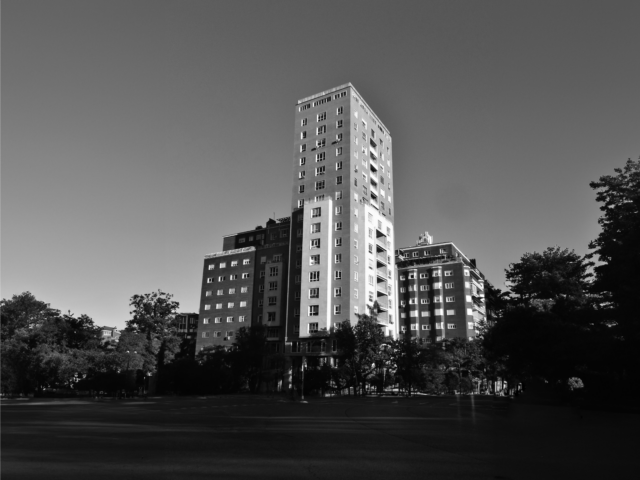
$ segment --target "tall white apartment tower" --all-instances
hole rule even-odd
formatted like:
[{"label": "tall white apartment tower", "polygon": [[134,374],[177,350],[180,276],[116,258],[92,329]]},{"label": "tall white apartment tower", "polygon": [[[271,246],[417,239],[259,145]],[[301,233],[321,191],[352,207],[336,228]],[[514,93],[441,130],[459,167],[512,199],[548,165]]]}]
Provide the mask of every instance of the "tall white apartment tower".
[{"label": "tall white apartment tower", "polygon": [[349,83],[299,100],[295,107],[294,171],[292,198],[292,227],[289,298],[287,338],[292,353],[314,353],[330,355],[335,345],[312,340],[330,332],[336,323],[346,320],[357,323],[357,313],[367,313],[376,300],[379,306],[378,320],[388,335],[397,336],[398,322],[394,314],[396,307],[394,276],[394,206],[392,141],[389,131],[353,86]]}]

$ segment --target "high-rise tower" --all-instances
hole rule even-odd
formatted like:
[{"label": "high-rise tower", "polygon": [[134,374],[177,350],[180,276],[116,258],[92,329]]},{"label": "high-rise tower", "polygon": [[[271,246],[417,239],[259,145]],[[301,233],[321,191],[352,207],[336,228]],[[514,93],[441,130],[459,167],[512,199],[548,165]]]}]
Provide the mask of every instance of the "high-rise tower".
[{"label": "high-rise tower", "polygon": [[[397,332],[397,320],[394,316],[395,301],[394,268],[393,166],[392,141],[388,130],[352,85],[348,83],[297,101],[295,108],[294,170],[292,200],[292,230],[287,338],[292,353],[329,352],[331,347],[304,341],[330,332],[337,323],[348,319],[355,324],[358,313],[367,313],[375,301],[379,305],[378,319],[387,334],[395,336]],[[302,352],[300,342],[308,344]]]}]

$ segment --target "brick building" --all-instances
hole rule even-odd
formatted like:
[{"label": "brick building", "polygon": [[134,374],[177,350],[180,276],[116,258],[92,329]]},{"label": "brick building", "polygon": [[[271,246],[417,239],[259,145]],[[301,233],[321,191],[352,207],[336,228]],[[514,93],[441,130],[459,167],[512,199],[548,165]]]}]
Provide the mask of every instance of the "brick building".
[{"label": "brick building", "polygon": [[469,259],[451,242],[434,243],[426,231],[415,246],[397,249],[396,254],[400,324],[400,331],[422,340],[439,341],[449,338],[474,338],[477,334],[477,323],[485,318],[484,291],[484,275],[477,269],[475,259]]}]

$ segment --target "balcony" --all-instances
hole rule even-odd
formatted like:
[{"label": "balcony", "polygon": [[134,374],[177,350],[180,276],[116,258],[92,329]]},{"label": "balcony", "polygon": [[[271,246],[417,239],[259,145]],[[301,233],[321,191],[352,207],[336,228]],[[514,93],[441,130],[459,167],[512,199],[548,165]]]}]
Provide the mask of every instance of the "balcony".
[{"label": "balcony", "polygon": [[381,251],[383,252],[378,252],[376,256],[376,260],[378,265],[378,267],[382,265],[386,266],[388,263],[387,254],[386,256],[386,251]]}]

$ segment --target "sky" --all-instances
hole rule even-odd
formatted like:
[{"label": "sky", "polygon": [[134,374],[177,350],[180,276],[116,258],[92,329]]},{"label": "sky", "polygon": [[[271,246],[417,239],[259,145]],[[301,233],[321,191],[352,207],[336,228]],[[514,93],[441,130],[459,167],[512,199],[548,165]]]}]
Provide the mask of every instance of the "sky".
[{"label": "sky", "polygon": [[293,162],[294,108],[297,100],[350,81],[391,132],[394,146],[394,194],[397,247],[414,245],[420,232],[429,231],[437,241],[453,241],[497,287],[504,288],[504,270],[524,254],[557,245],[584,254],[598,233],[599,206],[589,183],[640,156],[640,1],[322,1],[126,1],[6,0],[2,1],[1,298],[29,291],[58,310],[90,315],[98,325],[125,327],[131,296],[161,289],[173,294],[183,312],[198,311],[204,255],[222,250],[222,237],[289,214]]}]

